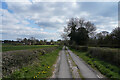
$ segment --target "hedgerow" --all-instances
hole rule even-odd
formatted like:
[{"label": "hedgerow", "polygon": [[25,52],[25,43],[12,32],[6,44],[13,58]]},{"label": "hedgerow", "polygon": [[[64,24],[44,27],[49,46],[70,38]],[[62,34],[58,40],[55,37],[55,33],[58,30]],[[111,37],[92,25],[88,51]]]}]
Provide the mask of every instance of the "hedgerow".
[{"label": "hedgerow", "polygon": [[102,48],[89,48],[88,52],[88,56],[89,55],[96,58],[100,59],[104,61],[109,62],[118,66],[120,66],[120,50],[118,49]]},{"label": "hedgerow", "polygon": [[35,61],[39,60],[39,56],[44,56],[44,55],[53,51],[58,48],[56,47],[50,47],[48,48],[47,46],[47,48],[35,50],[24,50],[16,51],[4,52],[2,55],[2,71],[3,77],[6,76],[10,75],[11,74],[17,69],[19,69],[23,67],[24,66],[26,66],[33,63],[33,61]]}]

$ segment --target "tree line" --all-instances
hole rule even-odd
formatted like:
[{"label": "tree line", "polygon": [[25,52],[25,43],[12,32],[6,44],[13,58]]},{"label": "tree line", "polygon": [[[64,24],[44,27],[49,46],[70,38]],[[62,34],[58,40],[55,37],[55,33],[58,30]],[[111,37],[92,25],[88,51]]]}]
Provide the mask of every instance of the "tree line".
[{"label": "tree line", "polygon": [[85,21],[84,19],[80,18],[73,18],[69,19],[69,20],[67,24],[67,27],[64,28],[64,33],[62,35],[63,39],[65,40],[67,45],[81,45],[94,46],[109,47],[120,47],[120,27],[116,27],[116,28],[112,30],[113,31],[109,33],[108,31],[102,31],[98,33],[96,31],[97,28],[96,27],[93,23],[89,21]]},{"label": "tree line", "polygon": [[31,38],[23,38],[23,39],[21,38],[17,38],[17,41],[11,40],[4,40],[1,42],[9,44],[22,45],[60,45],[62,41],[63,40],[59,40],[55,41],[53,40],[47,41],[46,39],[42,40],[39,40],[34,37],[29,37]]}]

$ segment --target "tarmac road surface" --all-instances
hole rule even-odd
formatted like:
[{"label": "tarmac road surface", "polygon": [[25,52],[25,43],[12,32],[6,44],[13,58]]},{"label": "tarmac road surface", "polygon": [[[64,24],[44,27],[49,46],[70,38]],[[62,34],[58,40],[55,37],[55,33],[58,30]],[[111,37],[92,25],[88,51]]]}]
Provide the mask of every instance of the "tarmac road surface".
[{"label": "tarmac road surface", "polygon": [[[97,74],[96,70],[93,69],[80,58],[70,50],[67,48],[67,50],[75,64],[78,66],[76,67],[80,70],[80,74],[84,77],[82,78],[87,78],[84,80],[89,79],[91,78],[92,80],[92,78],[96,80],[99,80],[101,78],[105,78],[100,74],[98,74],[99,72]],[[61,52],[60,50],[60,54],[59,57],[60,57],[58,69],[56,76],[56,78],[70,78],[68,79],[73,78],[71,68],[70,70],[70,65],[69,65],[67,57],[65,51],[66,53],[65,48],[64,46]]]},{"label": "tarmac road surface", "polygon": [[72,78],[72,76],[70,70],[69,65],[67,61],[67,56],[66,56],[64,48],[66,47],[63,47],[63,49],[60,54],[61,54],[60,57],[60,63],[58,75],[58,78]]}]

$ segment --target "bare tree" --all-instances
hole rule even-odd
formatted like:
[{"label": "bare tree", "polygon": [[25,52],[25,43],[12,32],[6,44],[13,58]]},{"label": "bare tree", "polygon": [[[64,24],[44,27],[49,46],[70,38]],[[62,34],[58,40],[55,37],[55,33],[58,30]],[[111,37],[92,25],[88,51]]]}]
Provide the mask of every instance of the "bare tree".
[{"label": "bare tree", "polygon": [[85,20],[82,18],[80,19],[79,20],[79,27],[84,27]]},{"label": "bare tree", "polygon": [[89,34],[89,36],[92,36],[94,33],[95,30],[96,32],[96,28],[94,24],[93,24],[89,21],[88,21],[84,23],[85,27]]}]

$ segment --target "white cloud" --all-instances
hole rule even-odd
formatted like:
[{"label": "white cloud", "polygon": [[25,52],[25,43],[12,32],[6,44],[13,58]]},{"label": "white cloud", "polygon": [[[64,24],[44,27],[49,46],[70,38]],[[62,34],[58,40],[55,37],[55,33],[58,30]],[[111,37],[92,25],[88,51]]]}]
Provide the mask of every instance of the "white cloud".
[{"label": "white cloud", "polygon": [[[33,28],[22,25],[10,25],[12,26],[7,27],[9,26],[4,26],[2,32],[4,36],[3,35],[3,39],[7,39],[5,38],[10,39],[11,38],[15,39],[19,37],[22,38],[27,37],[28,38],[33,36],[34,37],[39,38],[37,39],[42,39],[46,38],[49,39],[53,38],[54,35],[55,39],[55,41],[58,37],[56,39],[56,35],[58,35],[54,33],[44,32],[44,31],[41,27],[40,29],[36,28]],[[9,35],[9,37],[6,36]],[[7,35],[4,35],[5,34]]]},{"label": "white cloud", "polygon": [[3,38],[1,39],[15,39],[19,37],[24,38],[24,37],[28,37],[28,38],[32,36],[33,36],[39,39],[43,39],[47,37],[49,40],[52,36],[53,39],[53,34],[56,40],[58,38],[55,37],[55,33],[44,32],[44,29],[42,28],[34,28],[34,26],[32,27],[30,27],[26,25],[30,23],[23,19],[25,18],[23,17],[22,16],[10,13],[6,10],[3,10],[3,15],[2,20],[3,22],[2,27],[3,25],[2,30]]},{"label": "white cloud", "polygon": [[[3,32],[5,36],[4,38],[8,38],[9,39],[10,37],[6,35],[10,35],[15,38],[14,39],[18,37],[27,37],[34,36],[40,39],[46,38],[47,39],[58,39],[63,31],[64,27],[64,25],[66,25],[68,19],[72,17],[77,17],[81,18],[81,17],[91,21],[97,25],[98,31],[105,30],[111,31],[114,27],[115,26],[117,25],[116,20],[117,20],[115,15],[114,19],[113,17],[109,17],[97,15],[93,15],[93,13],[98,12],[97,8],[96,11],[92,12],[88,12],[86,8],[86,10],[82,10],[83,7],[78,3],[76,1],[68,3],[59,3],[53,2],[49,3],[45,2],[41,3],[41,2],[34,3],[34,0],[32,4],[30,1],[26,0],[26,2],[18,2],[20,3],[12,2],[8,2],[8,9],[13,11],[13,13],[11,13],[7,10],[3,9],[1,9],[4,15],[3,18]],[[32,24],[27,20],[33,21],[33,23],[39,24],[40,27],[32,26],[27,26]]]}]

